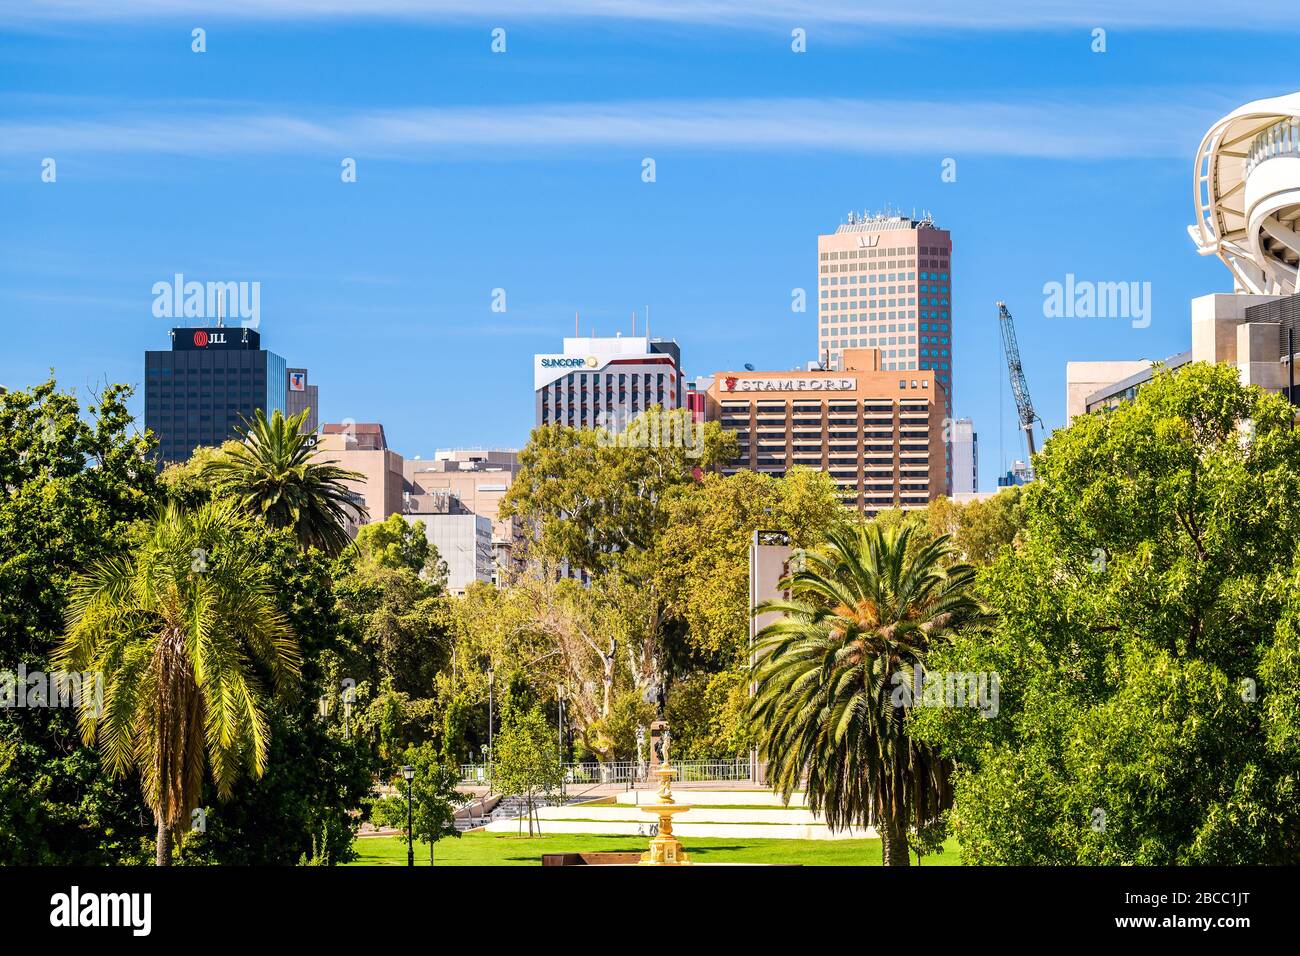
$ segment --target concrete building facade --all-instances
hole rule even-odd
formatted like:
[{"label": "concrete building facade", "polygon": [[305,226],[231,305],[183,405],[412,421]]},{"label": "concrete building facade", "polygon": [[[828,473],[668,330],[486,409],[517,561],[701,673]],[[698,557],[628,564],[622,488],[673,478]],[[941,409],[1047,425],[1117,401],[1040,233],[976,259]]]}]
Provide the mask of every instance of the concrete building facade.
[{"label": "concrete building facade", "polygon": [[952,495],[972,493],[978,491],[978,436],[974,429],[972,419],[962,418],[951,421],[950,438],[952,469]]},{"label": "concrete building facade", "polygon": [[483,516],[470,513],[409,513],[404,515],[405,521],[423,524],[426,537],[436,550],[441,561],[445,563],[448,573],[447,588],[450,593],[460,596],[474,582],[492,582],[495,570],[492,541],[492,522]]},{"label": "concrete building facade", "polygon": [[521,570],[517,546],[521,543],[522,531],[517,519],[499,517],[500,503],[519,469],[518,451],[514,450],[449,449],[438,450],[432,460],[408,459],[403,462],[404,487],[403,511],[408,517],[445,514],[474,514],[487,519],[490,524],[490,546],[493,564],[489,579],[503,583],[509,572]]},{"label": "concrete building facade", "polygon": [[737,371],[716,373],[707,393],[708,416],[736,435],[741,453],[721,470],[726,475],[742,468],[779,476],[798,463],[827,472],[839,486],[841,501],[870,515],[889,507],[917,508],[948,491],[944,426],[948,398],[935,370],[883,370],[881,350],[846,348],[842,353],[840,371]]},{"label": "concrete building facade", "polygon": [[307,416],[301,429],[303,434],[312,434],[317,431],[319,419],[319,387],[309,383],[308,369],[303,368],[287,368],[286,415],[291,417],[307,410]]},{"label": "concrete building facade", "polygon": [[[1196,151],[1192,173],[1194,220],[1187,230],[1200,255],[1217,257],[1231,273],[1234,292],[1202,295],[1191,302],[1191,350],[1169,359],[1168,365],[1191,361],[1235,365],[1242,382],[1286,395],[1295,405],[1297,396],[1292,394],[1293,367],[1300,334],[1300,192],[1300,93],[1248,102],[1211,125]],[[1133,395],[1150,374],[1148,361],[1107,383],[1095,382],[1092,391],[1080,398],[1082,374],[1072,375],[1072,366],[1097,363],[1072,363],[1067,368],[1067,411],[1070,416],[1108,407]]]}]

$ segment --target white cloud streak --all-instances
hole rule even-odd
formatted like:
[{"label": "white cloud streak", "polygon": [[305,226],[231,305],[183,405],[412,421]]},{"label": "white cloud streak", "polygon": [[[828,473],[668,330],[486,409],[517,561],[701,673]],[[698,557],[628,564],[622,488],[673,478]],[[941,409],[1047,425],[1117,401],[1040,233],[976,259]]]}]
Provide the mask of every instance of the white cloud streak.
[{"label": "white cloud streak", "polygon": [[1146,29],[1208,28],[1253,30],[1273,29],[1290,21],[1293,5],[1276,0],[1254,0],[1245,14],[1210,0],[1184,0],[1175,7],[1155,0],[918,0],[221,0],[22,0],[0,1],[0,23],[103,22],[157,19],[287,21],[317,21],[335,19],[393,20],[437,22],[508,20],[513,22],[574,19],[713,24],[760,28],[822,24],[891,29],[936,28],[967,30],[1057,29],[1091,27]]},{"label": "white cloud streak", "polygon": [[1181,97],[1141,103],[1082,103],[1072,100],[1015,103],[805,98],[670,100],[396,109],[305,115],[282,111],[165,109],[76,118],[19,120],[0,123],[0,155],[70,157],[107,154],[208,156],[285,155],[419,159],[447,156],[491,160],[533,160],[556,150],[603,154],[667,150],[739,152],[970,156],[976,155],[1079,159],[1186,157],[1206,125],[1223,112],[1227,100]]}]

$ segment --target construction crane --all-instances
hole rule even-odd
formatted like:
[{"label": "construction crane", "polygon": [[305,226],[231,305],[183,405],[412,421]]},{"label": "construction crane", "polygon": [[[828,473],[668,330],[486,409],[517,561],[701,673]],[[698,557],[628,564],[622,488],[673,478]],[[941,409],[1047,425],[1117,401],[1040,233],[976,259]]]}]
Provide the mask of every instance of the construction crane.
[{"label": "construction crane", "polygon": [[1000,335],[1006,358],[1011,387],[1016,403],[1020,427],[1024,430],[1027,442],[1030,465],[1036,451],[1033,430],[1033,422],[1043,424],[1041,418],[1035,413],[1029,393],[1016,338],[1012,316],[1003,301],[998,301]]}]

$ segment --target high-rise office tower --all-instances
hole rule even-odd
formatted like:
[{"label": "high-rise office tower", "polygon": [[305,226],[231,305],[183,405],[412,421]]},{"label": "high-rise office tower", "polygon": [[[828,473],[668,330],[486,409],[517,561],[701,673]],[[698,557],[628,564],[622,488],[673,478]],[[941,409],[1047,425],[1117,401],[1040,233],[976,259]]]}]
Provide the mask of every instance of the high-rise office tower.
[{"label": "high-rise office tower", "polygon": [[267,415],[286,409],[287,365],[283,357],[261,348],[259,332],[249,328],[217,326],[172,328],[172,350],[145,352],[145,422],[159,441],[158,456],[163,464],[187,460],[197,446],[217,446],[236,436],[243,419],[251,419],[259,408]]},{"label": "high-rise office tower", "polygon": [[864,217],[852,213],[833,233],[818,236],[818,357],[831,368],[838,367],[844,348],[872,347],[881,349],[884,370],[931,370],[944,387],[950,417],[953,393],[951,331],[951,240],[949,231],[937,228],[929,215],[921,219],[885,214]]},{"label": "high-rise office tower", "polygon": [[[952,420],[954,387],[952,350],[951,239],[949,231],[937,228],[928,213],[919,219],[886,211],[869,216],[851,213],[834,233],[818,236],[818,359],[831,369],[840,368],[844,348],[880,348],[884,371],[932,370],[945,398],[945,417]],[[953,473],[950,447],[946,454],[947,479],[951,487]]]}]

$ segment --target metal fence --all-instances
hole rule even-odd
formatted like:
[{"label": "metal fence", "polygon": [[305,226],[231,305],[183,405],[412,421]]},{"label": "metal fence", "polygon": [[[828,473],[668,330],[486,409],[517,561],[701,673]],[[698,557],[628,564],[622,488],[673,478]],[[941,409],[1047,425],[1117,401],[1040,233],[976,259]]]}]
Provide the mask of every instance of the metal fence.
[{"label": "metal fence", "polygon": [[[635,761],[614,761],[602,763],[594,761],[564,764],[566,785],[624,784],[629,786],[639,783],[651,783],[655,780],[650,777],[648,767]],[[731,758],[674,762],[672,766],[677,772],[674,778],[676,782],[736,781],[748,781],[752,780],[750,760],[747,756]],[[461,783],[466,785],[487,784],[490,776],[488,765],[483,763],[461,764]]]}]

